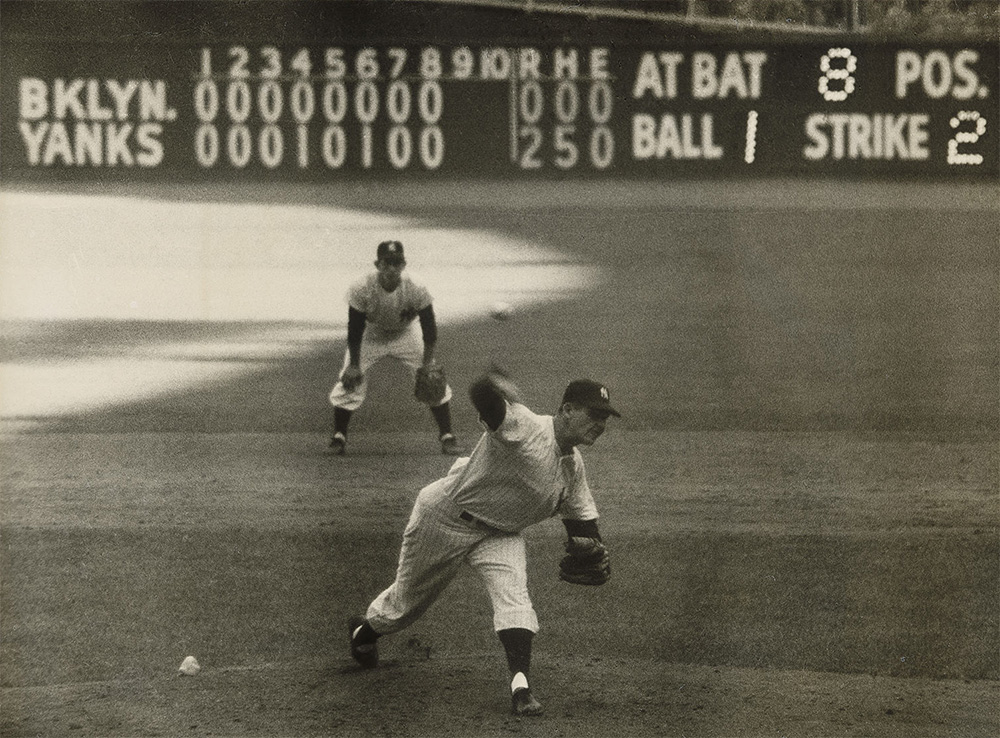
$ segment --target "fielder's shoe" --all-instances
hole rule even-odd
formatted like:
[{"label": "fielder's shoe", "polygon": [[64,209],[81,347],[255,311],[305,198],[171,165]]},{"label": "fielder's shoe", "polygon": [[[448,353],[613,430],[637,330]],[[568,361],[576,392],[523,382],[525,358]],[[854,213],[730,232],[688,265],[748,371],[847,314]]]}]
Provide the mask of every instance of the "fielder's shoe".
[{"label": "fielder's shoe", "polygon": [[373,668],[377,666],[378,662],[378,656],[377,643],[358,643],[355,637],[355,632],[365,623],[364,619],[358,616],[354,616],[349,619],[349,639],[351,656],[364,668]]},{"label": "fielder's shoe", "polygon": [[454,435],[450,433],[445,433],[440,439],[442,454],[456,456],[461,455],[464,450],[458,443]]},{"label": "fielder's shoe", "polygon": [[523,687],[512,693],[512,714],[516,716],[537,716],[543,713],[543,707],[532,694],[529,688]]},{"label": "fielder's shoe", "polygon": [[335,455],[345,455],[346,451],[346,438],[342,432],[336,432],[329,443],[330,448]]}]

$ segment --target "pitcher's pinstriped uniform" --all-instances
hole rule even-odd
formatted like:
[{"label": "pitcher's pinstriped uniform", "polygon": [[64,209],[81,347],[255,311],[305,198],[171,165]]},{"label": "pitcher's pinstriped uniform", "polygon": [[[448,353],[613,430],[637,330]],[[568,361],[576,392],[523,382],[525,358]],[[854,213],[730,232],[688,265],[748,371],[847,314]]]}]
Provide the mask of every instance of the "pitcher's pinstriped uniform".
[{"label": "pitcher's pinstriped uniform", "polygon": [[538,632],[538,621],[527,591],[525,544],[520,530],[556,515],[574,520],[595,520],[598,515],[586,477],[582,455],[575,447],[570,455],[561,455],[554,436],[552,416],[540,416],[519,403],[508,403],[506,415],[498,430],[485,432],[469,458],[459,458],[446,476],[421,490],[404,534],[396,581],[369,605],[366,619],[380,635],[398,631],[420,616],[454,577],[462,563],[468,562],[483,577],[493,605],[495,630],[522,628]]},{"label": "pitcher's pinstriped uniform", "polygon": [[591,380],[575,380],[568,385],[555,415],[537,415],[519,401],[517,388],[503,375],[492,371],[472,384],[469,395],[486,430],[469,457],[459,458],[444,477],[424,487],[418,495],[405,530],[394,582],[371,602],[365,616],[349,619],[351,657],[368,669],[378,664],[377,639],[405,628],[422,615],[466,563],[481,575],[492,603],[494,628],[505,650],[511,679],[511,710],[517,716],[541,715],[543,708],[528,686],[533,636],[540,626],[528,592],[526,550],[523,529],[553,516],[561,516],[569,538],[567,552],[575,539],[590,539],[607,555],[597,525],[598,516],[578,445],[592,445],[604,431],[609,416],[620,416],[610,403],[607,388]]}]

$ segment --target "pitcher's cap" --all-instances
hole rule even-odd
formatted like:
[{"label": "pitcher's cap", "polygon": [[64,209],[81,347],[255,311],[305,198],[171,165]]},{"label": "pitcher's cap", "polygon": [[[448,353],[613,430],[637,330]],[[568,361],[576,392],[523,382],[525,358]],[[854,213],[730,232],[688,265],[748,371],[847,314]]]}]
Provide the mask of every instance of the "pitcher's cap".
[{"label": "pitcher's cap", "polygon": [[569,402],[592,409],[604,411],[616,417],[621,417],[619,413],[610,403],[608,390],[602,383],[587,379],[578,379],[569,383],[563,395],[563,403]]},{"label": "pitcher's cap", "polygon": [[388,240],[380,243],[377,248],[377,259],[392,262],[400,263],[405,261],[403,246],[401,242],[394,240]]}]

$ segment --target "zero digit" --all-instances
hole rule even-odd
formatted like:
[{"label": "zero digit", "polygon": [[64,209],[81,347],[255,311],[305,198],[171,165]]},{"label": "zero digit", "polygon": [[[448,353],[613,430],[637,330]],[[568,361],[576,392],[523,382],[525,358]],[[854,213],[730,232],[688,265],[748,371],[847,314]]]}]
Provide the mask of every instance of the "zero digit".
[{"label": "zero digit", "polygon": [[203,124],[196,130],[195,143],[195,153],[196,159],[201,167],[206,168],[214,166],[218,158],[219,150],[219,138],[217,128],[213,125],[207,124]]},{"label": "zero digit", "polygon": [[605,169],[613,163],[614,155],[614,138],[609,127],[605,125],[598,125],[591,131],[590,148],[589,146],[591,162],[594,168],[601,170]]},{"label": "zero digit", "polygon": [[406,168],[409,165],[413,150],[411,133],[407,127],[402,125],[395,125],[390,128],[387,139],[387,149],[390,163],[397,170]]},{"label": "zero digit", "polygon": [[281,162],[283,157],[284,143],[283,136],[280,128],[276,125],[267,125],[262,128],[259,137],[259,143],[260,157],[263,164],[268,168],[272,169],[278,166]]},{"label": "zero digit", "polygon": [[312,85],[308,82],[304,80],[298,80],[293,84],[290,94],[290,106],[293,118],[300,124],[310,121],[314,114],[315,108],[315,96]]},{"label": "zero digit", "polygon": [[592,83],[588,96],[588,108],[591,120],[597,124],[604,124],[609,121],[612,113],[613,103],[613,95],[611,87],[607,82],[602,81]]},{"label": "zero digit", "polygon": [[196,115],[201,122],[205,123],[213,121],[218,114],[219,108],[219,97],[217,85],[212,79],[203,79],[196,84],[194,92],[194,100]]},{"label": "zero digit", "polygon": [[390,84],[387,93],[387,106],[390,119],[395,123],[404,123],[409,119],[411,108],[411,94],[409,85],[405,81],[396,79]]},{"label": "zero digit", "polygon": [[418,107],[422,121],[430,124],[437,123],[441,117],[443,110],[443,96],[440,83],[435,81],[427,81],[421,83],[418,95]]},{"label": "zero digit", "polygon": [[431,170],[436,169],[442,164],[444,156],[444,137],[441,129],[437,126],[427,126],[421,132],[419,142],[420,156],[421,160],[426,168]]},{"label": "zero digit", "polygon": [[262,83],[258,91],[258,106],[261,117],[265,123],[274,123],[280,118],[283,108],[283,93],[279,83],[273,80],[269,80]]},{"label": "zero digit", "polygon": [[252,146],[250,133],[248,127],[241,124],[232,126],[229,130],[227,141],[227,150],[229,157],[231,163],[238,168],[243,168],[248,164],[252,153]]},{"label": "zero digit", "polygon": [[366,81],[359,84],[355,90],[355,110],[358,120],[366,124],[372,123],[378,115],[379,109],[379,103],[378,94],[376,86],[373,82]]},{"label": "zero digit", "polygon": [[528,81],[522,85],[519,91],[519,106],[520,119],[527,123],[532,124],[538,123],[542,116],[544,107],[544,97],[541,86],[537,81]]},{"label": "zero digit", "polygon": [[346,136],[343,128],[338,125],[331,125],[324,130],[321,141],[321,147],[324,161],[328,168],[335,169],[339,169],[345,163],[347,152],[347,145]]},{"label": "zero digit", "polygon": [[562,80],[557,86],[555,92],[555,108],[556,118],[562,123],[570,123],[574,122],[578,115],[580,106],[579,101],[579,94],[577,86],[573,82],[566,80]]},{"label": "zero digit", "polygon": [[338,123],[342,122],[346,114],[348,106],[348,97],[346,86],[342,81],[326,83],[323,89],[322,100],[322,106],[325,119],[329,122],[334,123]]},{"label": "zero digit", "polygon": [[229,83],[226,96],[226,108],[230,118],[233,122],[242,123],[246,121],[249,117],[251,106],[251,95],[249,83],[240,80]]}]

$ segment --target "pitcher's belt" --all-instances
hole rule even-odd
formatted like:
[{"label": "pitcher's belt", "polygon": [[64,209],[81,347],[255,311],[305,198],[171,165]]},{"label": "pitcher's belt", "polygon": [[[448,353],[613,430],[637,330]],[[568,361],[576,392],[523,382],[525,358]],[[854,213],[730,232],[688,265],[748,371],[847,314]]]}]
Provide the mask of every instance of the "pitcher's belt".
[{"label": "pitcher's belt", "polygon": [[503,533],[505,532],[483,521],[467,511],[462,510],[459,516],[460,519],[482,529],[497,533]]}]

